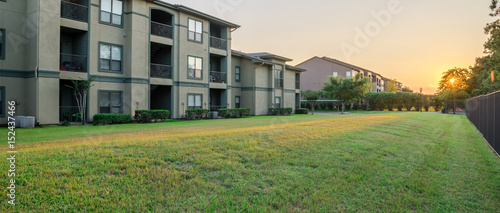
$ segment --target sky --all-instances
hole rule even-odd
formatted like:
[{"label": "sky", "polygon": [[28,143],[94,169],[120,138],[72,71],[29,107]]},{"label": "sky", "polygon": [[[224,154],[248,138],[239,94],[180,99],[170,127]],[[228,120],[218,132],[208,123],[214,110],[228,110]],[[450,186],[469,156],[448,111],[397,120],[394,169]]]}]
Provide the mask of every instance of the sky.
[{"label": "sky", "polygon": [[242,26],[232,33],[232,49],[249,53],[258,52],[268,52],[294,59],[290,64],[295,65],[315,56],[327,56],[371,70],[389,78],[394,78],[416,91],[423,87],[424,93],[431,94],[435,93],[442,73],[454,67],[468,68],[474,64],[475,58],[483,56],[483,45],[488,37],[484,33],[484,26],[495,19],[488,16],[490,0],[350,0],[225,0],[163,0],[169,3],[181,4]]}]

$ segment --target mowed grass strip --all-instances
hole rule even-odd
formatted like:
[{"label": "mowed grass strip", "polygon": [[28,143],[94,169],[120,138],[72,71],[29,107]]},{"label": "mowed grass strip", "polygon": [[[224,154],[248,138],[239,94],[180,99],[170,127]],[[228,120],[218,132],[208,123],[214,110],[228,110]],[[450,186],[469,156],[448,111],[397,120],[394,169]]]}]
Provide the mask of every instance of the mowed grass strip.
[{"label": "mowed grass strip", "polygon": [[[4,202],[0,211],[82,211],[143,212],[147,211],[180,212],[212,211],[223,212],[245,211],[252,212],[304,212],[363,211],[387,212],[392,211],[472,212],[476,211],[495,212],[500,211],[500,160],[492,152],[480,135],[463,116],[422,113],[402,113],[400,114],[340,117],[310,116],[273,119],[265,117],[248,119],[249,124],[238,120],[230,125],[215,122],[183,124],[182,128],[169,126],[152,130],[141,130],[129,133],[102,132],[97,136],[19,144],[18,167],[18,204],[14,209]],[[2,196],[6,197],[7,178],[1,178]],[[6,161],[0,161],[4,169],[8,166]]]}]

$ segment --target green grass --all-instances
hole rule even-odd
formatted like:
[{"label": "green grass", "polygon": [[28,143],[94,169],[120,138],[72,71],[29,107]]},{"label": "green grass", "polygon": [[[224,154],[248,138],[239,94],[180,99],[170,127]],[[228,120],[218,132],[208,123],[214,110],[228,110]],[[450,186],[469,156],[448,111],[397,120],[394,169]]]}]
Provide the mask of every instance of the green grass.
[{"label": "green grass", "polygon": [[[95,127],[52,127],[28,130],[16,130],[20,141],[18,157],[18,206],[12,207],[6,203],[7,177],[0,179],[0,188],[5,201],[0,207],[0,211],[42,212],[46,211],[173,212],[213,211],[220,212],[352,212],[357,211],[397,212],[500,212],[500,160],[491,150],[474,127],[462,116],[433,113],[399,113],[372,115],[300,115],[288,117],[255,117],[247,119],[182,122],[169,122],[160,124]],[[7,162],[3,159],[0,166],[7,168]],[[0,129],[0,134],[6,135],[6,129]]]}]

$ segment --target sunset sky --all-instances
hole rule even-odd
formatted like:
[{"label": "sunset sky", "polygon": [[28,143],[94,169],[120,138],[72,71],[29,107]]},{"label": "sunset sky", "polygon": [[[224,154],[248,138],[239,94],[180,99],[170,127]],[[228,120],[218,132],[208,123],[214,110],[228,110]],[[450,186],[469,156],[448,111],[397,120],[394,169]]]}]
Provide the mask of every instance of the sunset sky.
[{"label": "sunset sky", "polygon": [[269,52],[294,59],[292,65],[298,64],[314,56],[329,56],[379,73],[386,77],[394,78],[418,92],[421,86],[425,93],[434,94],[442,72],[454,67],[468,67],[474,64],[475,58],[483,55],[483,45],[487,38],[483,29],[486,23],[495,20],[488,16],[490,0],[414,0],[355,0],[351,1],[341,0],[310,0],[306,1],[288,0],[165,0],[166,2],[188,6],[242,26],[233,33],[233,49],[245,52]]}]

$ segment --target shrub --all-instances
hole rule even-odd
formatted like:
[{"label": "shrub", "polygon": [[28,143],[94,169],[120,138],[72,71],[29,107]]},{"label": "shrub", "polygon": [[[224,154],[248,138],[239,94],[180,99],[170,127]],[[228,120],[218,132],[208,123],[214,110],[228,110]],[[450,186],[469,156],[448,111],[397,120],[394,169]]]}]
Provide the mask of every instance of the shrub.
[{"label": "shrub", "polygon": [[293,108],[269,108],[269,114],[272,115],[287,115],[287,116],[292,114],[293,110]]},{"label": "shrub", "polygon": [[115,124],[130,123],[131,121],[131,115],[129,114],[97,114],[93,116],[94,123],[92,124],[97,125],[103,124],[104,125],[111,124]]},{"label": "shrub", "polygon": [[224,118],[235,118],[244,117],[248,117],[250,113],[250,108],[240,108],[236,109],[219,109],[218,111],[220,116]]},{"label": "shrub", "polygon": [[309,112],[309,110],[305,108],[300,108],[296,110],[296,114],[308,114]]},{"label": "shrub", "polygon": [[192,120],[207,119],[209,114],[210,110],[206,109],[192,109],[190,110],[186,110],[186,115],[187,119]]},{"label": "shrub", "polygon": [[142,123],[151,123],[154,119],[156,123],[159,120],[163,121],[169,118],[170,112],[169,110],[137,110],[135,111],[135,115],[134,117],[137,122]]}]

